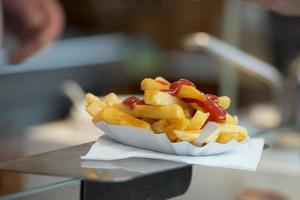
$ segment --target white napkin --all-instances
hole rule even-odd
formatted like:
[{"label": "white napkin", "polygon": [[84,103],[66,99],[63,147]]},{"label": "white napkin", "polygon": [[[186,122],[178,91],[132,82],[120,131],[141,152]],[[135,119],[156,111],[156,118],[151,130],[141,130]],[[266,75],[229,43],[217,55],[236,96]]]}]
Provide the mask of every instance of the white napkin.
[{"label": "white napkin", "polygon": [[239,169],[247,170],[251,171],[255,171],[257,167],[260,160],[263,148],[264,143],[264,139],[251,139],[246,143],[235,149],[226,153],[210,156],[183,156],[173,155],[142,149],[124,145],[116,142],[105,137],[102,137],[94,143],[89,151],[86,155],[81,157],[84,160],[115,160],[128,158],[135,157],[166,160],[181,162],[189,164],[196,164],[217,167],[221,167]]}]

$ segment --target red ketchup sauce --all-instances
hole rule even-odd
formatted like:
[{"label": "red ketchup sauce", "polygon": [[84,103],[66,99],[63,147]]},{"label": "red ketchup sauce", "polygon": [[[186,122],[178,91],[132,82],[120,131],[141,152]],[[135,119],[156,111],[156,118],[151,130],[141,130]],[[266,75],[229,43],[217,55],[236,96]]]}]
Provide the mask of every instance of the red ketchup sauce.
[{"label": "red ketchup sauce", "polygon": [[196,86],[190,81],[185,79],[179,79],[178,81],[171,83],[170,87],[168,88],[170,89],[163,90],[161,91],[166,92],[174,96],[176,95],[182,85],[186,85],[194,87]]},{"label": "red ketchup sauce", "polygon": [[145,104],[144,100],[142,100],[134,96],[130,96],[132,97],[129,97],[123,100],[122,102],[125,106],[126,105],[132,109],[133,109],[135,105],[143,105]]},{"label": "red ketchup sauce", "polygon": [[210,113],[208,120],[211,121],[220,122],[224,122],[226,119],[226,112],[223,108],[218,105],[218,97],[214,95],[208,94],[204,95],[207,97],[207,101],[203,101],[195,99],[186,99],[188,98],[181,99],[185,102],[190,103],[195,103],[206,112]]},{"label": "red ketchup sauce", "polygon": [[[224,122],[226,119],[226,112],[223,108],[218,105],[218,97],[214,95],[209,94],[205,94],[205,95],[207,99],[206,101],[203,101],[195,99],[189,99],[183,98],[182,100],[188,103],[195,103],[206,112],[210,113],[210,115],[208,120],[218,122]],[[170,85],[169,89],[161,91],[166,92],[174,96],[175,97],[179,90],[182,85],[186,85],[191,86],[196,88],[194,84],[190,81],[185,79],[180,79]]]}]

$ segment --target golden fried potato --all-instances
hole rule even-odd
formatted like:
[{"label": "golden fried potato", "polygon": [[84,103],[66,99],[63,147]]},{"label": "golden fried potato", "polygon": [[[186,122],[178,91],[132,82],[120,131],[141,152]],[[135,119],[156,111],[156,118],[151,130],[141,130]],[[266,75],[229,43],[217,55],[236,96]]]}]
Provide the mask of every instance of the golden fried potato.
[{"label": "golden fried potato", "polygon": [[198,138],[200,134],[200,130],[191,130],[187,131],[185,130],[186,131],[179,130],[175,130],[173,131],[176,136],[176,137],[180,139],[180,141],[184,141],[193,142]]},{"label": "golden fried potato", "polygon": [[229,124],[224,124],[220,134],[217,140],[217,142],[224,144],[230,141],[231,140],[235,140],[240,142],[248,138],[248,136],[247,129],[244,128],[240,126]]},{"label": "golden fried potato", "polygon": [[228,124],[224,124],[222,130],[223,133],[230,132],[241,133],[247,135],[247,129],[243,127],[236,125]]},{"label": "golden fried potato", "polygon": [[238,141],[239,137],[239,133],[234,133],[228,132],[230,133],[220,133],[220,134],[217,139],[217,142],[220,143],[225,144],[232,140],[234,140]]},{"label": "golden fried potato", "polygon": [[166,85],[171,85],[171,83],[162,77],[159,76],[155,78],[155,80],[165,84]]},{"label": "golden fried potato", "polygon": [[173,125],[168,126],[165,130],[165,132],[168,138],[171,142],[176,142],[178,138],[177,137],[174,132],[174,130],[175,130]]},{"label": "golden fried potato", "polygon": [[87,106],[90,105],[95,102],[100,102],[98,103],[102,102],[99,97],[96,96],[91,93],[87,93],[86,96],[85,100],[86,98],[86,104]]},{"label": "golden fried potato", "polygon": [[128,114],[118,110],[114,108],[108,107],[109,108],[105,108],[94,117],[93,120],[95,122],[99,121],[103,121],[109,124],[122,125],[135,127],[142,128],[149,130],[151,130],[151,128],[150,124],[144,121],[134,117]]},{"label": "golden fried potato", "polygon": [[95,102],[91,104],[86,107],[86,111],[93,117],[97,115],[98,113],[102,111],[104,107],[103,107],[97,102]]},{"label": "golden fried potato", "polygon": [[159,120],[152,124],[151,126],[152,130],[156,133],[164,133],[166,132],[166,128],[171,124],[167,121],[169,120],[161,119],[163,120]]},{"label": "golden fried potato", "polygon": [[144,100],[146,104],[151,105],[166,105],[177,104],[184,108],[190,109],[191,108],[189,104],[184,102],[180,99],[169,94],[165,92],[163,92],[156,90],[145,90],[144,93]]},{"label": "golden fried potato", "polygon": [[146,104],[153,105],[162,105],[179,104],[180,102],[184,103],[181,100],[176,97],[173,96],[165,92],[163,92],[156,90],[145,90],[144,93],[144,100]]},{"label": "golden fried potato", "polygon": [[180,118],[184,118],[184,114],[183,109],[178,105],[174,104],[172,105],[159,106],[147,105],[137,105],[133,107],[134,116],[138,117],[142,117],[154,119],[169,119]]},{"label": "golden fried potato", "polygon": [[204,143],[205,144],[212,142],[217,142],[217,138],[218,139],[221,132],[220,130],[218,131],[207,138]]},{"label": "golden fried potato", "polygon": [[198,130],[202,129],[203,126],[207,120],[209,116],[209,113],[205,113],[199,110],[197,110],[197,111],[194,115],[190,120],[190,122],[187,128],[185,129],[190,130]]},{"label": "golden fried potato", "polygon": [[238,125],[239,121],[238,122],[238,117],[237,116],[233,116],[228,113],[226,113],[226,117],[225,124],[229,124]]},{"label": "golden fried potato", "polygon": [[184,118],[184,114],[183,110],[180,106],[175,104],[162,106],[146,105],[135,105],[132,110],[130,107],[129,107],[123,104],[115,104],[113,107],[128,114],[132,115],[139,118],[159,119],[169,119],[180,118]]},{"label": "golden fried potato", "polygon": [[141,90],[162,90],[170,88],[168,84],[165,84],[159,81],[149,78],[146,78],[142,80],[141,85]]},{"label": "golden fried potato", "polygon": [[90,93],[87,93],[86,96],[86,111],[93,117],[104,108],[108,107],[108,106],[105,101],[102,101],[101,99],[94,95]]},{"label": "golden fried potato", "polygon": [[174,119],[168,120],[171,125],[173,125],[173,128],[176,130],[185,130],[188,126],[190,122],[188,119],[184,118],[178,118]]},{"label": "golden fried potato", "polygon": [[204,93],[201,92],[195,88],[191,86],[183,85],[182,85],[178,91],[176,95],[177,97],[182,98],[188,98],[195,99],[203,101],[206,101],[207,99]]},{"label": "golden fried potato", "polygon": [[[156,133],[165,133],[171,142],[176,142],[183,141],[194,142],[201,134],[204,124],[208,121],[210,113],[206,113],[199,105],[192,100],[188,103],[183,98],[203,101],[207,101],[206,95],[196,88],[188,85],[181,85],[176,92],[176,95],[168,93],[171,83],[162,77],[155,78],[146,78],[141,81],[141,90],[144,91],[144,103],[140,103],[130,106],[123,104],[119,99],[116,94],[110,93],[105,96],[103,100],[90,93],[86,94],[86,110],[93,118],[93,122],[103,121],[109,124],[115,124],[143,128],[154,131]],[[238,120],[237,116],[233,116],[226,112],[226,119],[223,123],[219,123],[220,127],[215,133],[206,139],[205,143],[213,142],[226,143],[231,140],[244,141],[249,137],[246,129],[238,125]],[[222,96],[218,98],[218,104],[221,108],[226,109],[230,108],[231,100],[226,96]]]},{"label": "golden fried potato", "polygon": [[114,93],[111,93],[107,94],[104,98],[104,100],[110,108],[112,106],[115,104],[121,103],[120,102],[120,101],[116,94]]},{"label": "golden fried potato", "polygon": [[222,97],[218,97],[218,105],[224,109],[228,109],[230,107],[231,99],[229,97],[225,96],[220,96]]},{"label": "golden fried potato", "polygon": [[124,103],[120,103],[118,104],[114,104],[112,107],[116,109],[126,113],[134,116],[134,112],[133,109],[132,110],[129,106],[122,104]]}]

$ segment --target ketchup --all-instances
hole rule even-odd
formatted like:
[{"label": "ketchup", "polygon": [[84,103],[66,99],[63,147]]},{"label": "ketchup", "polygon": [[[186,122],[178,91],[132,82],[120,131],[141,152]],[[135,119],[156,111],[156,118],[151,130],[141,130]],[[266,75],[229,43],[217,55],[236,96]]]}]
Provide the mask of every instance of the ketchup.
[{"label": "ketchup", "polygon": [[195,87],[194,83],[191,82],[191,81],[184,79],[179,79],[178,81],[171,83],[170,87],[168,88],[170,89],[163,90],[161,91],[166,92],[174,96],[178,93],[179,90],[182,85],[186,85],[190,86]]},{"label": "ketchup", "polygon": [[218,103],[218,96],[210,94],[205,94],[206,97],[210,100],[216,103],[217,105]]},{"label": "ketchup", "polygon": [[205,95],[207,99],[206,101],[203,101],[195,99],[183,98],[182,100],[188,103],[195,103],[206,112],[210,113],[208,120],[211,121],[220,122],[224,122],[226,119],[226,112],[223,108],[218,105],[218,97],[214,95],[208,94]]},{"label": "ketchup", "polygon": [[123,104],[128,106],[132,109],[133,109],[135,105],[142,105],[146,104],[144,102],[144,100],[142,100],[134,96],[130,96],[132,97],[129,97],[123,100],[122,104],[123,102]]}]

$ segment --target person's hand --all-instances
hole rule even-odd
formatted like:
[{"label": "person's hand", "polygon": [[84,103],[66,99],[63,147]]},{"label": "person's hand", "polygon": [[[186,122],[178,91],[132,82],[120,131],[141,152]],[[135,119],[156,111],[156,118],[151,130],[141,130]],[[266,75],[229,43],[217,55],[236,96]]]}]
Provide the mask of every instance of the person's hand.
[{"label": "person's hand", "polygon": [[61,6],[57,0],[3,0],[4,22],[5,28],[7,28],[15,34],[19,40],[19,45],[14,49],[10,53],[10,59],[12,63],[17,63],[32,55],[53,42],[54,40],[58,38],[62,31],[64,26],[64,15]]},{"label": "person's hand", "polygon": [[249,0],[255,2],[264,7],[267,9],[271,10],[283,15],[292,16],[299,16],[300,14],[300,0]]}]

